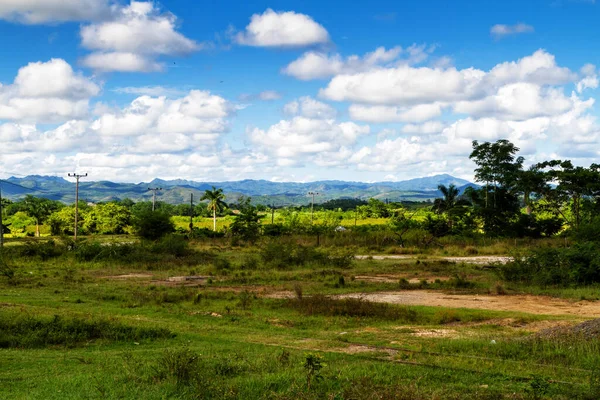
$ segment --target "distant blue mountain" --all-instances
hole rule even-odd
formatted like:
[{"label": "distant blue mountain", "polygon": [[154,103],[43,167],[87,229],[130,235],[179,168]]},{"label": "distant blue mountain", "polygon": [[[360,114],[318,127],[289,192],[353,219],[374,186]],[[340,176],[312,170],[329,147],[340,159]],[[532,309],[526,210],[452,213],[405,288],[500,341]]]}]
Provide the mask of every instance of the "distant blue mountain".
[{"label": "distant blue mountain", "polygon": [[[135,201],[151,199],[150,187],[163,187],[158,198],[169,203],[178,203],[187,202],[191,192],[197,200],[204,191],[213,187],[222,188],[230,202],[242,195],[252,197],[255,202],[266,204],[276,203],[280,205],[297,204],[304,204],[308,202],[307,192],[314,191],[319,193],[316,199],[320,202],[337,198],[356,198],[365,199],[372,198],[387,199],[391,201],[408,200],[431,200],[440,196],[437,188],[439,184],[448,185],[453,184],[463,191],[467,186],[477,186],[468,181],[445,174],[394,182],[378,182],[372,183],[331,180],[302,183],[298,182],[273,182],[265,180],[250,180],[219,182],[199,182],[187,180],[169,180],[155,179],[149,182],[142,182],[137,184],[106,181],[80,181],[80,199],[95,202],[129,198]],[[11,199],[17,199],[29,194],[60,200],[69,203],[74,201],[75,184],[61,177],[32,175],[24,178],[12,177],[1,182],[3,195]]]}]

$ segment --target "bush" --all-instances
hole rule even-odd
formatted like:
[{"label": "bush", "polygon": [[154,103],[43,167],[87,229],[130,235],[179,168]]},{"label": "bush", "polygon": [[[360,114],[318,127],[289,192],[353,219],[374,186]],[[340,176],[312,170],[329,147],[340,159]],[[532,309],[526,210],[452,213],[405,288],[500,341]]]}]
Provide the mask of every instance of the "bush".
[{"label": "bush", "polygon": [[188,234],[191,240],[192,239],[217,238],[225,237],[225,233],[221,231],[214,231],[211,229],[194,227],[190,233]]},{"label": "bush", "polygon": [[566,287],[574,285],[585,285],[600,282],[600,251],[595,243],[589,242],[587,243],[579,243],[569,248],[540,248],[532,250],[524,256],[516,256],[514,261],[500,267],[500,275],[504,280],[544,286],[552,285]]},{"label": "bush", "polygon": [[153,211],[149,210],[141,210],[136,213],[133,218],[132,223],[133,228],[136,234],[146,239],[155,240],[161,237],[174,232],[175,228],[174,224],[171,220],[170,216],[167,212],[160,210]]},{"label": "bush", "polygon": [[39,257],[43,262],[51,258],[57,257],[61,255],[65,252],[65,248],[56,244],[53,240],[45,242],[28,242],[23,246],[19,246],[18,250],[17,250],[20,255],[30,257]]},{"label": "bush", "polygon": [[162,328],[144,328],[125,325],[118,322],[102,319],[64,318],[57,315],[53,317],[37,317],[26,315],[12,315],[7,313],[0,315],[0,348],[10,348],[14,347],[25,348],[36,348],[54,345],[64,345],[71,346],[98,339],[117,341],[168,338],[173,336],[170,331]]},{"label": "bush", "polygon": [[353,298],[337,299],[321,295],[315,295],[308,297],[297,297],[296,299],[287,301],[288,306],[308,315],[340,316],[351,317],[359,317],[378,318],[388,320],[411,322],[416,322],[418,314],[415,311],[407,307],[396,306],[384,303],[378,303],[372,302],[359,298]]},{"label": "bush", "polygon": [[183,236],[174,234],[170,234],[163,237],[158,241],[151,245],[151,251],[154,253],[163,254],[167,254],[172,255],[176,257],[184,257],[190,253],[189,242]]}]

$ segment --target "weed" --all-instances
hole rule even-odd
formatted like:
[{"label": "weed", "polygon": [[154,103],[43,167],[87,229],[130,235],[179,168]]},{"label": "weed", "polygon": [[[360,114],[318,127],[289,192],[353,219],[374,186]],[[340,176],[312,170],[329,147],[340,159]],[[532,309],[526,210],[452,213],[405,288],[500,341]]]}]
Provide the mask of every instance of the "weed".
[{"label": "weed", "polygon": [[290,361],[290,353],[288,350],[284,349],[283,348],[281,352],[277,357],[277,361],[281,366],[286,367],[289,365]]},{"label": "weed", "polygon": [[188,385],[197,372],[199,357],[197,354],[186,347],[181,349],[173,350],[165,350],[162,356],[158,361],[158,365],[155,369],[159,378],[173,377],[178,385]]},{"label": "weed", "polygon": [[295,296],[297,300],[302,300],[303,298],[303,289],[301,285],[299,283],[295,283],[293,288],[294,290]]},{"label": "weed", "polygon": [[438,324],[448,324],[453,322],[457,322],[461,321],[461,319],[457,312],[457,311],[449,309],[442,309],[436,313],[434,318]]},{"label": "weed", "polygon": [[238,305],[242,310],[246,310],[250,308],[252,302],[253,296],[253,294],[247,290],[243,290],[245,291],[240,292],[238,298],[239,296],[239,300]]},{"label": "weed", "polygon": [[309,390],[313,381],[318,381],[322,379],[322,377],[320,374],[321,369],[326,365],[322,361],[322,356],[318,354],[312,353],[306,354],[303,366],[306,372],[307,386]]},{"label": "weed", "polygon": [[294,308],[307,315],[343,316],[348,317],[359,317],[378,318],[386,320],[400,320],[410,322],[416,321],[418,316],[416,312],[410,308],[391,305],[384,303],[377,303],[368,301],[361,298],[354,298],[336,299],[322,295],[314,295],[309,297],[288,301],[288,306]]},{"label": "weed", "polygon": [[35,348],[53,345],[60,345],[73,346],[87,341],[96,339],[116,341],[168,338],[173,336],[168,330],[160,328],[149,328],[135,327],[108,320],[98,319],[66,318],[56,315],[51,318],[4,314],[0,314],[0,348],[18,347],[23,348]]}]

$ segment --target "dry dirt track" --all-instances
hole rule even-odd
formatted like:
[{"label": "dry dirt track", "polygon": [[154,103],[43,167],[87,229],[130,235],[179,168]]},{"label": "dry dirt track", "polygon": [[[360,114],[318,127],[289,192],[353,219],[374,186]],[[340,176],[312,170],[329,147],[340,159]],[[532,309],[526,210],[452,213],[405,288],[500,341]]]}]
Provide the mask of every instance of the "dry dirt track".
[{"label": "dry dirt track", "polygon": [[[473,264],[506,263],[512,260],[512,257],[502,256],[472,256],[468,257],[434,257],[426,259],[429,261],[438,261],[442,260],[451,262]],[[356,255],[355,259],[367,259],[380,260],[389,259],[406,260],[417,259],[419,255]]]},{"label": "dry dirt track", "polygon": [[582,317],[600,318],[600,301],[580,301],[576,302],[544,296],[522,295],[476,295],[450,294],[439,291],[412,290],[410,291],[384,292],[363,294],[350,294],[339,296],[342,298],[346,297],[361,298],[370,301],[397,304],[434,306],[458,308],[484,309],[502,311],[512,311],[545,315],[570,315]]}]

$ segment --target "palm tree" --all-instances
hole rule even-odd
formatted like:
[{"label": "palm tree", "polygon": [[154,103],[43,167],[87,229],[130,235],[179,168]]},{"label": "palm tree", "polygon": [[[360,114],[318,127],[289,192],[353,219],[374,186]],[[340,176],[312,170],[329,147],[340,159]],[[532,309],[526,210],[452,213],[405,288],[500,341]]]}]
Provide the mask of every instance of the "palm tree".
[{"label": "palm tree", "polygon": [[444,197],[435,200],[434,205],[437,213],[441,213],[446,212],[454,208],[457,204],[458,197],[459,193],[459,189],[453,184],[450,184],[447,188],[444,184],[438,185],[438,189]]},{"label": "palm tree", "polygon": [[217,189],[213,185],[212,190],[206,190],[200,200],[208,200],[207,208],[213,212],[213,231],[216,231],[216,217],[217,211],[221,211],[227,207],[227,204],[224,202],[225,196],[221,188]]}]

